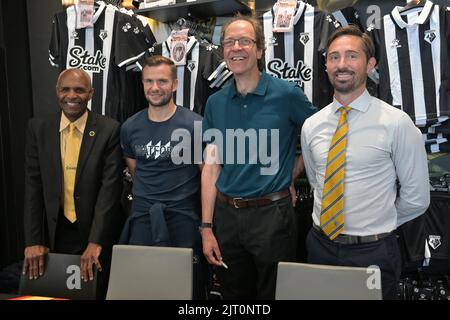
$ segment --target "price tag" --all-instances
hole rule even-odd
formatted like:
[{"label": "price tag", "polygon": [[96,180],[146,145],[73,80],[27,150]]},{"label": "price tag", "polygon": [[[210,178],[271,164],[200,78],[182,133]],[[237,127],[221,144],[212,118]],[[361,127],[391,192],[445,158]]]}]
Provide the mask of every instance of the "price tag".
[{"label": "price tag", "polygon": [[176,66],[182,65],[186,65],[186,57],[187,47],[188,33],[189,29],[184,29],[180,30],[176,30],[172,31],[171,36],[171,50],[170,57],[174,62]]},{"label": "price tag", "polygon": [[275,16],[273,30],[275,32],[291,32],[293,29],[293,22],[295,14],[297,4],[297,0],[278,0],[275,6],[274,12]]},{"label": "price tag", "polygon": [[77,20],[76,23],[77,29],[86,28],[92,28],[93,26],[94,4],[94,0],[77,0],[75,9],[76,9]]}]

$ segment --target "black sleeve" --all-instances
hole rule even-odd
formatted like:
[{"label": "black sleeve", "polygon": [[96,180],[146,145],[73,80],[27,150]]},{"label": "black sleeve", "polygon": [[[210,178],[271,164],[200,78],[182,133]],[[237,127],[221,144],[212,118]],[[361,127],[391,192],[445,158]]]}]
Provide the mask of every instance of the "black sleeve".
[{"label": "black sleeve", "polygon": [[94,217],[89,237],[89,242],[97,243],[103,245],[110,245],[119,229],[121,229],[121,218],[118,206],[122,189],[122,176],[123,162],[120,144],[120,126],[115,120],[112,124],[111,133],[104,150],[103,159],[103,168],[101,184],[97,197]]},{"label": "black sleeve", "polygon": [[29,120],[26,138],[25,155],[25,183],[24,206],[24,226],[25,246],[41,245],[45,245],[44,236],[44,207],[43,188],[40,165],[39,155],[35,133],[32,120]]},{"label": "black sleeve", "polygon": [[49,61],[52,66],[57,67],[61,67],[60,42],[60,31],[59,27],[58,18],[56,13],[52,19],[51,30],[51,37],[49,45]]},{"label": "black sleeve", "polygon": [[114,62],[120,67],[134,63],[154,44],[153,38],[149,38],[145,33],[141,22],[136,18],[117,11],[115,16],[117,20],[115,24],[114,39]]}]

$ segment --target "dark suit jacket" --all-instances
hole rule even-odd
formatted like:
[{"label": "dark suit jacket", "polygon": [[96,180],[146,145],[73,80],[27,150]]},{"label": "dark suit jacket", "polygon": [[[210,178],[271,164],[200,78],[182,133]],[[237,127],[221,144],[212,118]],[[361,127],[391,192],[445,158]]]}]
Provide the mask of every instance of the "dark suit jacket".
[{"label": "dark suit jacket", "polygon": [[[84,247],[89,241],[105,246],[111,246],[117,239],[123,225],[123,214],[120,208],[120,200],[122,185],[122,178],[123,160],[119,140],[120,124],[114,120],[94,113],[89,112],[81,146],[77,168],[74,195],[77,218]],[[52,251],[55,247],[55,234],[59,211],[62,203],[63,176],[61,161],[59,128],[61,112],[52,117],[31,119],[28,126],[25,163],[25,196],[24,211],[25,245],[30,246],[39,244],[49,246]]]}]

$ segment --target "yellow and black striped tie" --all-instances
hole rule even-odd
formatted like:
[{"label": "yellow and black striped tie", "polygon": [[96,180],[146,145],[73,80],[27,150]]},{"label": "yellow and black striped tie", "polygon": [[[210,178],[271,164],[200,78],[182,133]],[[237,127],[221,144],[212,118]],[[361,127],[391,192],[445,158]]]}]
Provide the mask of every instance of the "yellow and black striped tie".
[{"label": "yellow and black striped tie", "polygon": [[338,236],[344,229],[344,179],[346,156],[347,136],[348,128],[347,115],[351,108],[349,107],[339,107],[340,115],[337,127],[331,142],[328,154],[324,185],[322,196],[322,203],[320,219],[320,226],[324,233],[332,240]]}]

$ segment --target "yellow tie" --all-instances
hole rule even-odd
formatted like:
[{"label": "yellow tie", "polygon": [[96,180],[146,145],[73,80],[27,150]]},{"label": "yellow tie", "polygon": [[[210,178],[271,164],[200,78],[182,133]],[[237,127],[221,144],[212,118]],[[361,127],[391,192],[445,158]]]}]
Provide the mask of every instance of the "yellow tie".
[{"label": "yellow tie", "polygon": [[74,124],[70,122],[69,129],[69,133],[66,140],[65,155],[63,172],[64,170],[64,214],[67,219],[71,222],[75,222],[77,218],[76,215],[74,199],[74,190],[76,174],[80,145],[80,140],[76,132],[76,128]]},{"label": "yellow tie", "polygon": [[322,203],[320,219],[320,226],[324,233],[332,240],[338,236],[344,229],[344,177],[346,156],[347,134],[348,130],[347,115],[351,108],[349,107],[341,107],[339,121],[328,152],[326,172],[322,196]]}]

